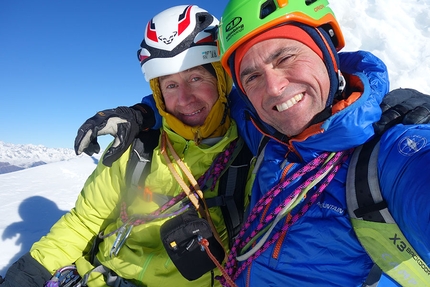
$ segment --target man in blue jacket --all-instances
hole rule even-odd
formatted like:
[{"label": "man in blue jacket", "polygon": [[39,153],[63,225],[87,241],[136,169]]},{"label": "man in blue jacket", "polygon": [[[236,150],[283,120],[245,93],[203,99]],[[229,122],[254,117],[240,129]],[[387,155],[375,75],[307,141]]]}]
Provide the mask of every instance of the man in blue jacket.
[{"label": "man in blue jacket", "polygon": [[[373,125],[381,116],[380,102],[389,90],[386,67],[380,60],[368,53],[362,52],[337,54],[345,46],[341,30],[327,1],[250,1],[232,0],[228,4],[223,14],[219,30],[219,42],[223,66],[232,76],[236,87],[250,111],[250,117],[259,129],[270,138],[265,147],[253,187],[250,215],[230,255],[226,270],[239,286],[278,286],[285,284],[292,286],[363,286],[374,264],[357,238],[347,212],[346,183],[352,150],[370,140],[375,134]],[[405,262],[395,260],[393,254],[383,254],[390,268],[385,269],[378,286],[417,285],[430,284],[430,230],[429,226],[430,204],[430,177],[425,173],[430,157],[428,142],[430,138],[430,125],[396,126],[384,133],[380,141],[380,149],[376,164],[381,192],[390,211],[409,243],[397,234],[392,234],[389,241],[419,264],[403,269]],[[404,273],[395,283],[397,269]]]},{"label": "man in blue jacket", "polygon": [[[430,125],[395,125],[382,135],[376,164],[381,192],[389,211],[406,238],[396,233],[385,239],[411,260],[399,261],[393,254],[385,253],[381,256],[389,268],[384,267],[382,275],[378,274],[373,261],[357,237],[348,212],[346,191],[347,175],[353,150],[374,138],[376,125],[382,114],[381,103],[390,88],[385,64],[371,54],[363,51],[338,53],[345,46],[342,32],[326,0],[306,1],[283,1],[231,0],[224,11],[219,30],[219,43],[223,67],[232,75],[238,95],[231,95],[233,115],[242,120],[237,120],[240,130],[253,151],[257,154],[258,138],[247,137],[245,126],[249,119],[268,139],[259,154],[248,219],[236,240],[225,267],[228,276],[241,286],[429,286],[430,242],[429,220],[430,216],[430,178],[428,174]],[[90,147],[97,135],[97,130],[89,130],[92,135],[84,140],[78,135],[76,148]],[[380,224],[381,229],[388,225]]]}]

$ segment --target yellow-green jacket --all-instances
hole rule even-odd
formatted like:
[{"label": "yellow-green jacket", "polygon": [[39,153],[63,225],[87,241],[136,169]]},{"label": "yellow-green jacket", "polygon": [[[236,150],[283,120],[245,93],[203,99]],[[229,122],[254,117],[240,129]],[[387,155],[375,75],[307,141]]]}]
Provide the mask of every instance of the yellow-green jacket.
[{"label": "yellow-green jacket", "polygon": [[[130,153],[130,148],[109,168],[100,163],[87,180],[76,202],[75,207],[55,224],[47,235],[33,245],[31,249],[31,256],[39,262],[52,273],[61,267],[75,263],[79,272],[82,276],[94,267],[88,261],[88,254],[95,236],[102,231],[106,234],[120,227],[122,222],[119,216],[120,203],[125,199],[121,193],[126,190],[125,176],[127,163]],[[111,258],[109,254],[116,235],[105,238],[99,245],[99,251],[96,256],[98,261],[115,272],[120,276],[139,286],[210,286],[211,278],[210,272],[195,281],[189,281],[183,278],[169,258],[161,242],[159,232],[161,224],[166,220],[159,220],[133,227],[130,235],[116,257]],[[217,143],[210,147],[203,144],[197,145],[192,141],[188,141],[164,127],[175,150],[197,179],[209,168],[216,156],[226,148],[238,136],[235,121],[231,126],[226,135]],[[146,178],[145,187],[156,193],[172,196],[178,195],[182,190],[168,168],[158,146],[154,151],[151,166],[151,171]],[[127,206],[128,215],[149,213],[155,211],[158,207],[157,203],[145,201],[139,194],[132,203]],[[212,207],[209,212],[227,251],[228,243],[227,234],[220,207]],[[88,283],[88,287],[96,287],[107,286],[101,273],[92,272]],[[217,196],[218,183],[215,190],[205,192],[205,198]],[[247,193],[249,195],[250,185],[248,180]],[[188,183],[187,178],[183,176],[184,181]],[[214,270],[217,275],[218,270]]]}]

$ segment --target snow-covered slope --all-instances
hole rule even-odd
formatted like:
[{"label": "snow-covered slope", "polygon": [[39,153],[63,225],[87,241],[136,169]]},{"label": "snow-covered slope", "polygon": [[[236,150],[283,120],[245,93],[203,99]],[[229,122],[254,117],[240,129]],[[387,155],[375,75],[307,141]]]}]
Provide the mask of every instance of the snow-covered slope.
[{"label": "snow-covered slope", "polygon": [[[67,211],[73,207],[77,197],[85,181],[94,169],[100,156],[90,157],[86,155],[72,157],[64,156],[63,160],[49,163],[39,166],[5,174],[0,174],[0,192],[1,196],[0,213],[0,232],[1,236],[0,251],[0,275],[4,275],[7,268],[22,255],[29,250],[32,244],[49,231],[50,227]],[[55,157],[52,153],[47,159],[61,158],[58,153]]]}]

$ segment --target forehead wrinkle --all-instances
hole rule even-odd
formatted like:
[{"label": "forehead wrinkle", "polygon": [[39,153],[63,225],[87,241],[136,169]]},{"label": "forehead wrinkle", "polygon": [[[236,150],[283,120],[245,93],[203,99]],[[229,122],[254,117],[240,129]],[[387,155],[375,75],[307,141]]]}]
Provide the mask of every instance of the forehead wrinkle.
[{"label": "forehead wrinkle", "polygon": [[[201,66],[195,66],[197,67],[193,67],[188,69],[181,72],[175,73],[176,74],[183,73],[188,73],[192,72],[196,70],[198,70],[205,69]],[[163,80],[170,77],[175,74],[168,74],[170,75],[159,76],[159,81]]]},{"label": "forehead wrinkle", "polygon": [[[269,55],[266,59],[263,59],[263,63],[267,65],[268,64],[269,64],[279,57],[281,55],[287,53],[292,53],[290,52],[297,49],[294,47],[280,47]],[[251,66],[247,67],[240,73],[240,79],[245,76],[250,74],[254,71],[256,70],[255,64]]]}]

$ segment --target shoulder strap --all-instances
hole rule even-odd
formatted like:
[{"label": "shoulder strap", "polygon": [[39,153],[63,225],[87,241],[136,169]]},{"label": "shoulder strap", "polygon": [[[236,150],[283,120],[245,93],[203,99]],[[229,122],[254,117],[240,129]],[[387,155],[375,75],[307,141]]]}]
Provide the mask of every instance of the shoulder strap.
[{"label": "shoulder strap", "polygon": [[[153,150],[157,147],[159,140],[160,130],[149,130],[144,133],[140,134],[132,143],[130,156],[127,163],[125,179],[126,181],[126,189],[121,193],[127,204],[131,203],[134,199],[139,189],[139,185],[144,181],[150,170],[150,162],[152,158]],[[89,260],[93,265],[95,262],[95,256],[98,251],[99,245],[104,239],[95,235],[89,254]]]},{"label": "shoulder strap", "polygon": [[349,213],[352,218],[361,218],[369,221],[395,223],[388,210],[387,205],[381,194],[377,170],[377,162],[379,150],[379,140],[380,136],[378,136],[361,146],[357,147],[351,159],[347,180],[347,204]]},{"label": "shoulder strap", "polygon": [[384,272],[403,286],[427,286],[429,283],[430,270],[422,259],[418,255],[401,231],[390,213],[380,191],[377,167],[377,162],[379,150],[379,144],[380,134],[370,141],[356,149],[351,159],[348,171],[346,187],[346,195],[348,212],[355,232],[360,242],[377,266],[373,267],[366,281],[363,286],[376,286],[383,271]]},{"label": "shoulder strap", "polygon": [[[125,198],[127,203],[130,203],[136,197],[136,193],[143,184],[150,170],[150,164],[154,150],[157,146],[159,142],[160,130],[149,130],[135,139],[132,144],[131,151],[126,170],[126,178],[127,190]],[[152,200],[156,202],[166,202],[166,198],[157,198],[163,196],[161,195],[150,194]]]},{"label": "shoulder strap", "polygon": [[[246,187],[251,160],[253,156],[249,149],[242,139],[239,139],[236,147],[239,151],[231,164],[226,171],[221,177],[219,183],[218,196],[214,198],[217,201],[214,206],[220,206],[228,234],[230,248],[231,247],[237,234],[238,234],[242,226],[245,210],[245,195]],[[207,203],[211,199],[206,199]]]},{"label": "shoulder strap", "polygon": [[268,136],[263,135],[261,139],[259,144],[257,153],[255,163],[253,170],[253,174],[256,174],[262,162],[264,157],[265,151],[266,146],[270,139]]},{"label": "shoulder strap", "polygon": [[[235,149],[239,151],[230,166],[220,180],[219,187],[219,196],[205,200],[209,206],[220,206],[226,226],[228,235],[230,249],[233,245],[234,240],[240,231],[244,220],[245,210],[245,198],[246,186],[253,155],[248,147],[241,138],[240,138]],[[260,142],[257,156],[262,155],[264,148],[270,137],[263,136]],[[259,163],[255,163],[256,166]]]}]

